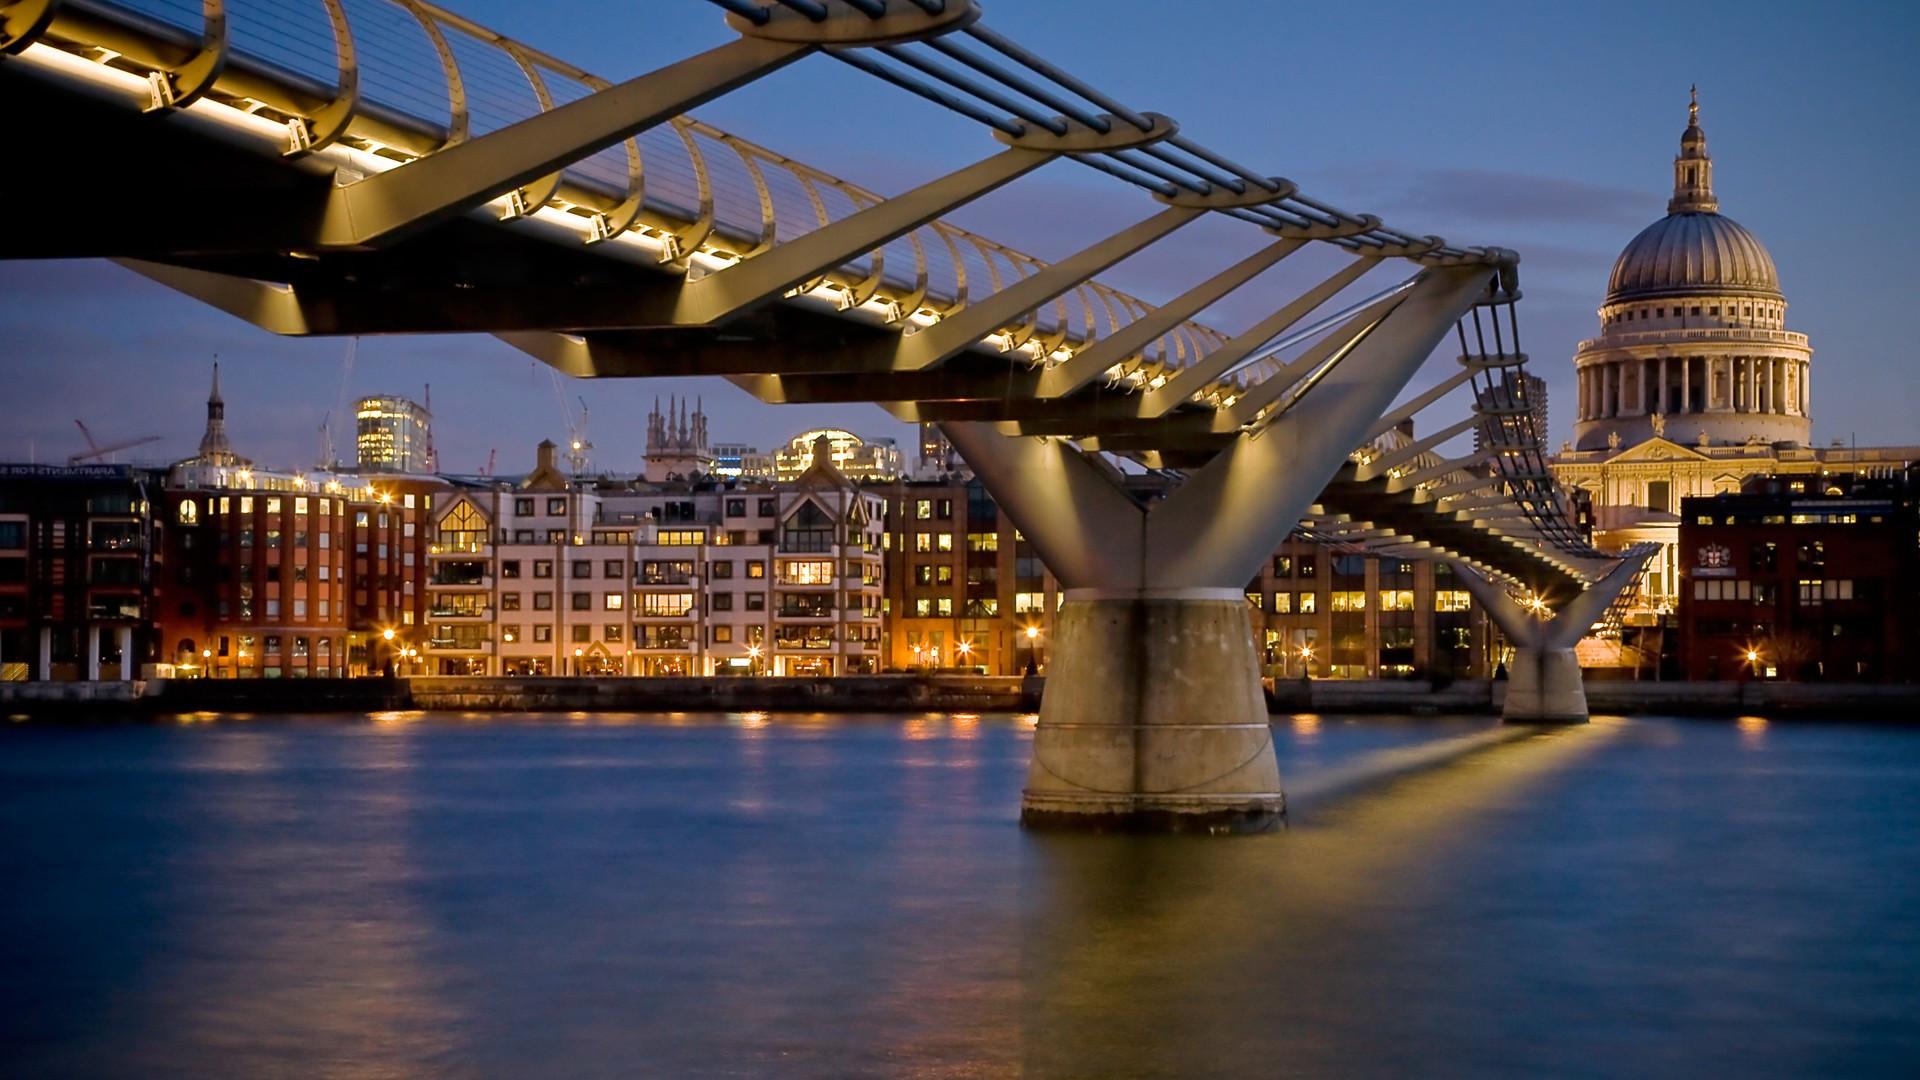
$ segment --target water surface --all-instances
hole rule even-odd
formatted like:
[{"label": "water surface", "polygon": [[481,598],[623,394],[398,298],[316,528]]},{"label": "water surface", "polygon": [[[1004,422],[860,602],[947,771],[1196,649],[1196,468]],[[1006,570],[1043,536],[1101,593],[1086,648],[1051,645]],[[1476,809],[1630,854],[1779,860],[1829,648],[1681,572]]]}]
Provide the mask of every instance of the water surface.
[{"label": "water surface", "polygon": [[[27,1076],[867,1076],[1913,1075],[1920,1067],[1920,833],[1920,731],[1830,724],[1613,719],[1537,736],[1489,742],[1486,719],[1279,718],[1274,732],[1295,808],[1286,834],[1230,840],[1033,835],[1015,825],[1032,728],[1019,716],[453,715],[385,714],[372,718],[207,718],[155,725],[5,726],[0,749],[0,1074]],[[1446,739],[1480,747],[1434,768],[1368,786],[1318,784]]]}]

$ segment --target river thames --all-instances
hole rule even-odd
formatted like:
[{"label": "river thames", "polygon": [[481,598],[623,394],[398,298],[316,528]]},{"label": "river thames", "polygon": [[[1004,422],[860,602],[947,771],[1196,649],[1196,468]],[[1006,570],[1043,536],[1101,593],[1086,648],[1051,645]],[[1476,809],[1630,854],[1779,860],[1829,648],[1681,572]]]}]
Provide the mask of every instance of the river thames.
[{"label": "river thames", "polygon": [[1019,716],[383,715],[367,718],[198,717],[163,724],[4,725],[0,751],[0,1073],[18,1077],[1377,1076],[1913,1075],[1920,1066],[1920,729],[1825,724],[1601,718],[1583,727],[1527,734],[1478,718],[1277,717],[1275,736],[1293,807],[1287,832],[1248,838],[1094,837],[1024,833],[1016,824],[1032,719]]}]

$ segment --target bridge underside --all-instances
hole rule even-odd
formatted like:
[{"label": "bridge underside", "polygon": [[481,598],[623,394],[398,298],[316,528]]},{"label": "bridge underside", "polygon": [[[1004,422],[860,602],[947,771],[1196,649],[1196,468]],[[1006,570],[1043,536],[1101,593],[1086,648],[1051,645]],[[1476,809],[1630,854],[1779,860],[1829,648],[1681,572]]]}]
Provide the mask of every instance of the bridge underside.
[{"label": "bridge underside", "polygon": [[[979,16],[965,1],[831,0],[811,24],[785,9],[726,2],[739,40],[615,87],[415,0],[396,0],[433,35],[458,33],[507,53],[540,92],[540,112],[469,140],[453,55],[445,52],[454,119],[443,129],[356,101],[344,58],[338,98],[225,56],[224,24],[209,20],[205,40],[145,23],[118,25],[100,4],[0,0],[0,107],[0,118],[23,166],[0,170],[1,258],[106,258],[278,335],[490,333],[572,376],[721,376],[768,403],[876,402],[902,420],[939,422],[1065,588],[1024,810],[1029,824],[1217,830],[1270,828],[1285,812],[1242,588],[1303,518],[1367,550],[1454,561],[1497,607],[1495,580],[1522,583],[1591,626],[1605,558],[1570,539],[1513,379],[1525,357],[1499,334],[1518,297],[1515,255],[1500,249],[1456,249],[1308,199],[1290,182],[1249,172],[1179,137],[1172,121],[1120,107],[977,26],[964,34],[1059,85],[1053,92],[1007,83],[1053,108],[1062,87],[1106,110],[990,122],[1003,145],[993,156],[903,194],[881,197],[689,120],[682,111],[820,49],[860,67],[865,46],[955,35]],[[943,223],[941,215],[1062,157],[1087,163],[1152,191],[1156,213],[1057,263],[1040,262]],[[1209,212],[1255,223],[1268,245],[1157,307],[1102,286],[1093,277]],[[1192,318],[1309,242],[1336,246],[1347,265],[1236,336],[1212,331]],[[670,121],[700,174],[699,206],[681,212],[646,196],[636,136]],[[693,133],[737,152],[735,182],[759,190],[761,222],[718,220]],[[1493,310],[1493,343],[1459,332],[1459,370],[1409,404],[1392,407],[1436,345]],[[1416,412],[1472,380],[1475,414],[1416,442],[1402,430]],[[811,195],[819,221],[781,230],[763,173],[782,169]],[[1167,497],[1145,506],[1124,490],[1106,453],[1182,475]],[[1417,275],[1309,325],[1309,319],[1376,265],[1415,263]],[[628,140],[631,191],[594,189],[568,166]],[[992,280],[930,285],[928,248],[978,249]],[[1478,425],[1494,450],[1450,461],[1436,454],[1441,442]],[[1501,609],[1502,629],[1529,648],[1560,649],[1559,639]],[[541,70],[593,91],[561,107],[548,100]],[[846,196],[853,212],[830,216],[822,192]]]}]

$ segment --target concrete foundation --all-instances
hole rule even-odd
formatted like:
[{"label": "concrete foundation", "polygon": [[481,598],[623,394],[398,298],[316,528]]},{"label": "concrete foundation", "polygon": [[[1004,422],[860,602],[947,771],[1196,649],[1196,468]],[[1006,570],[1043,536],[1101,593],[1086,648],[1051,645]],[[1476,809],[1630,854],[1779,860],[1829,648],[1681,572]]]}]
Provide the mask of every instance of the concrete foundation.
[{"label": "concrete foundation", "polygon": [[1518,648],[1509,671],[1509,681],[1502,715],[1505,723],[1574,724],[1587,722],[1589,714],[1582,674],[1574,649]]},{"label": "concrete foundation", "polygon": [[1030,827],[1121,831],[1266,831],[1282,824],[1285,807],[1244,597],[1234,590],[1201,590],[1116,595],[1094,590],[1069,590],[1058,616],[1022,811],[1022,823]]}]

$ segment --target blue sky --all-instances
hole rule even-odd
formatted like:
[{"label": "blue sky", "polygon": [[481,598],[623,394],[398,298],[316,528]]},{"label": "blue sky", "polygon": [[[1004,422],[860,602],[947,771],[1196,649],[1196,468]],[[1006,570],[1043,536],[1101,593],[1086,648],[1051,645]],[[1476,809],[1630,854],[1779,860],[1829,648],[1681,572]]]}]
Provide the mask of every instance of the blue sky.
[{"label": "blue sky", "polygon": [[[1698,83],[1722,210],[1752,229],[1773,252],[1789,300],[1788,325],[1813,337],[1815,439],[1920,445],[1920,386],[1903,321],[1919,288],[1920,200],[1912,132],[1920,129],[1920,78],[1909,56],[1920,22],[1913,5],[1732,3],[1571,5],[1558,3],[1277,5],[1223,0],[1001,0],[984,4],[990,24],[1134,105],[1175,116],[1187,132],[1230,156],[1299,182],[1308,192],[1414,231],[1522,251],[1524,344],[1552,389],[1554,443],[1570,433],[1573,347],[1596,330],[1594,315],[1613,256],[1643,226],[1663,214],[1689,83]],[[78,448],[77,416],[104,438],[157,434],[156,458],[188,454],[199,433],[208,361],[219,354],[235,447],[262,462],[304,467],[318,458],[320,421],[340,394],[344,341],[277,339],[104,263],[0,263],[0,355],[10,375],[0,459],[60,458]],[[696,112],[707,121],[871,188],[894,191],[984,156],[996,147],[979,127],[817,56]],[[502,472],[527,468],[535,441],[563,434],[560,403],[545,369],[489,337],[363,338],[348,392],[416,393],[431,382],[443,468],[476,471],[497,448]],[[719,11],[700,0],[522,3],[453,0],[454,10],[611,79],[628,77],[728,39]],[[646,411],[656,394],[704,395],[714,438],[769,445],[819,422],[905,438],[908,432],[874,407],[764,407],[719,379],[567,382],[566,401],[587,400],[600,466],[637,471]],[[1062,161],[960,213],[959,223],[1043,258],[1058,258],[1153,211],[1144,194]],[[1221,220],[1193,226],[1105,276],[1150,301],[1167,298],[1261,242],[1253,228]],[[1206,316],[1225,330],[1239,329],[1285,298],[1285,288],[1332,264],[1296,258]]]}]

